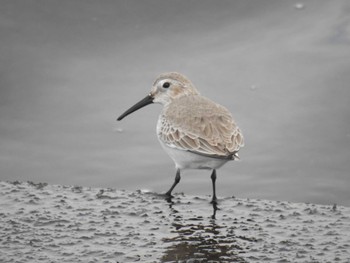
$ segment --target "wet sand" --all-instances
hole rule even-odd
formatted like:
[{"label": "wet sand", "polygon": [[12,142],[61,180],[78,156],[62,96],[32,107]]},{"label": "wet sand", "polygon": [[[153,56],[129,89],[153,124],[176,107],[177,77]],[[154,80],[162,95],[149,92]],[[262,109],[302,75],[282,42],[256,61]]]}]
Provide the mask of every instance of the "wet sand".
[{"label": "wet sand", "polygon": [[169,202],[162,196],[154,193],[138,191],[133,192],[110,189],[40,184],[28,182],[0,182],[0,262],[161,262],[350,262],[350,207],[321,205],[235,198],[233,197],[219,198],[218,211],[211,205],[209,196],[190,196],[177,193]]}]

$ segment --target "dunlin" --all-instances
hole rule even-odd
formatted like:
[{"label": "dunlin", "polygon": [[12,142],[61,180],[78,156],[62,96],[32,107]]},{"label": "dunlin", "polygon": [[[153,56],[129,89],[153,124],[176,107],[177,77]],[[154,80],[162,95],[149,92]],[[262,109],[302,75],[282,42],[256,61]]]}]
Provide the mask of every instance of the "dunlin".
[{"label": "dunlin", "polygon": [[165,194],[170,197],[173,190],[180,180],[180,172],[184,169],[207,169],[212,170],[211,177],[213,190],[212,201],[215,204],[217,200],[215,187],[216,175],[216,170],[227,162],[238,158],[238,151],[244,144],[242,133],[236,124],[230,112],[224,107],[200,95],[198,91],[189,79],[183,75],[175,72],[161,74],[154,83],[150,93],[143,99],[122,114],[117,120],[119,121],[133,112],[151,103],[158,103],[163,105],[163,109],[159,117],[157,125],[157,133],[160,143],[175,163],[176,167],[176,174],[174,183]]}]

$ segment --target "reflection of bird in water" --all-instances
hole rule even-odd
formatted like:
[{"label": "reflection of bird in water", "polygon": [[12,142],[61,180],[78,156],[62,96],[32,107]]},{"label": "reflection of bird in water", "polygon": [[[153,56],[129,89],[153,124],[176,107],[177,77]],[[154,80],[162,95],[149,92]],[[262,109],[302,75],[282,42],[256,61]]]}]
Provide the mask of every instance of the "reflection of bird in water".
[{"label": "reflection of bird in water", "polygon": [[[237,244],[237,238],[235,235],[233,230],[227,234],[227,227],[225,226],[218,225],[215,220],[210,220],[209,222],[205,222],[207,219],[201,216],[185,218],[174,208],[176,204],[171,201],[169,202],[170,216],[173,216],[174,220],[172,224],[172,233],[176,233],[176,237],[166,238],[162,241],[170,244],[160,262],[179,262],[183,260],[185,262],[206,262],[210,261],[219,262],[246,262],[243,258],[239,256],[239,253],[243,252],[245,248]],[[213,203],[214,215],[216,211],[216,204]],[[223,228],[223,232],[219,231]]]},{"label": "reflection of bird in water", "polygon": [[[213,212],[211,217],[212,219],[216,219],[216,214],[217,210],[220,210],[217,205],[217,202],[212,202]],[[169,208],[172,209],[173,213],[177,213],[178,211],[173,208],[174,203],[172,199],[173,198],[168,198],[166,199],[169,204]]]},{"label": "reflection of bird in water", "polygon": [[215,187],[216,175],[216,170],[229,161],[238,158],[238,151],[244,145],[242,133],[234,121],[230,112],[224,107],[200,95],[190,80],[181,74],[172,72],[163,74],[158,77],[154,83],[151,92],[144,99],[137,103],[121,115],[117,120],[121,120],[131,113],[151,103],[159,103],[163,105],[163,110],[159,117],[157,128],[157,134],[161,144],[165,150],[174,161],[176,166],[176,174],[174,183],[165,194],[170,197],[173,190],[180,180],[180,171],[184,169],[209,169],[213,171],[211,175],[213,191],[212,201],[214,204],[217,200]]}]

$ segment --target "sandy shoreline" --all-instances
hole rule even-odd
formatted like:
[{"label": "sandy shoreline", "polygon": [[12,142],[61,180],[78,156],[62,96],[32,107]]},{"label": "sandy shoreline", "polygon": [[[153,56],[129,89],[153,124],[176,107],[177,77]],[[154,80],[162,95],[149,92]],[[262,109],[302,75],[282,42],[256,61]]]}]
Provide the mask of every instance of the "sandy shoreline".
[{"label": "sandy shoreline", "polygon": [[0,182],[0,262],[190,262],[350,262],[350,208],[341,206],[331,206],[261,200],[230,198],[220,199],[216,215],[216,219],[212,219],[213,208],[209,202],[210,197],[196,197],[176,194],[171,203],[167,202],[164,198],[154,193],[132,192],[108,189],[26,183],[17,182],[13,183]]}]

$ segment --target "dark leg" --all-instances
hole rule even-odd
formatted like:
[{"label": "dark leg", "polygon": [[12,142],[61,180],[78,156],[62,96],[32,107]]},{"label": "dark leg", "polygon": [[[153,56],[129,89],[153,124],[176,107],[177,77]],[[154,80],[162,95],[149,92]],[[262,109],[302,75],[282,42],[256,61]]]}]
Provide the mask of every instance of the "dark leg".
[{"label": "dark leg", "polygon": [[212,203],[216,203],[217,202],[216,191],[215,185],[216,179],[216,171],[214,168],[213,171],[211,175],[212,184],[213,190]]},{"label": "dark leg", "polygon": [[174,189],[176,185],[180,182],[181,177],[180,176],[180,169],[177,169],[174,183],[173,184],[169,190],[167,191],[165,195],[170,197],[171,195],[172,190]]}]

